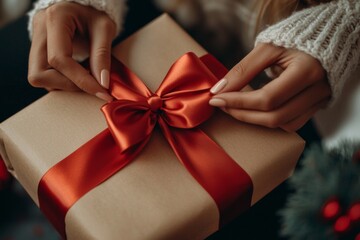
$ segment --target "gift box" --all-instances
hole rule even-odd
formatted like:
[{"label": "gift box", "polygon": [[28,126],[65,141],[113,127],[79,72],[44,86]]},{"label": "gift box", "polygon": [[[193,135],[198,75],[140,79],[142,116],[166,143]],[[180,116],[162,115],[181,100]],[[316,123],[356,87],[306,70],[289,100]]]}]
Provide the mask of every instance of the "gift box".
[{"label": "gift box", "polygon": [[[187,167],[183,165],[159,129],[155,128],[149,140],[129,164],[106,179],[76,199],[63,216],[65,234],[68,239],[203,239],[219,229],[221,213],[216,200]],[[42,181],[56,166],[77,151],[85,144],[108,128],[107,123],[100,109],[106,103],[85,93],[53,91],[0,124],[0,153],[9,171],[22,185],[38,206]],[[294,133],[242,123],[217,110],[214,115],[198,127],[217,144],[251,179],[249,195],[249,206],[254,204],[291,175],[304,146],[304,141]],[[112,49],[114,57],[123,63],[126,71],[130,70],[154,93],[173,65],[182,55],[202,57],[208,53],[184,31],[168,15],[162,15]],[[78,169],[78,159],[69,160],[69,172],[61,171],[60,175],[71,178],[74,173],[80,176],[90,169]],[[60,198],[68,198],[67,186],[59,184]],[[181,149],[182,152],[203,150],[194,147],[190,136],[188,149]],[[209,155],[201,158],[205,161],[213,157]],[[100,154],[99,163],[106,157]],[[233,208],[244,203],[240,201]],[[46,196],[42,201],[47,204]]]}]

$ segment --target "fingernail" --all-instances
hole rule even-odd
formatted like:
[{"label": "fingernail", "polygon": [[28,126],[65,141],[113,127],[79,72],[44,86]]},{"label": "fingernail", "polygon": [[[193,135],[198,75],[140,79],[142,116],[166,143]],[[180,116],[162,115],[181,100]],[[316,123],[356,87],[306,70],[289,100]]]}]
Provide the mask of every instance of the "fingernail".
[{"label": "fingernail", "polygon": [[223,78],[224,79],[222,79],[215,84],[210,90],[210,91],[212,94],[216,94],[222,90],[226,85],[227,84],[227,80]]},{"label": "fingernail", "polygon": [[107,102],[111,102],[113,99],[114,98],[110,95],[106,93],[99,92],[95,94],[95,96],[101,99],[106,101]]},{"label": "fingernail", "polygon": [[216,107],[224,107],[226,106],[226,102],[222,99],[215,98],[211,99],[210,98],[209,104]]},{"label": "fingernail", "polygon": [[109,84],[110,80],[109,71],[105,69],[104,68],[101,72],[100,79],[100,83],[103,87],[107,89],[109,88]]}]

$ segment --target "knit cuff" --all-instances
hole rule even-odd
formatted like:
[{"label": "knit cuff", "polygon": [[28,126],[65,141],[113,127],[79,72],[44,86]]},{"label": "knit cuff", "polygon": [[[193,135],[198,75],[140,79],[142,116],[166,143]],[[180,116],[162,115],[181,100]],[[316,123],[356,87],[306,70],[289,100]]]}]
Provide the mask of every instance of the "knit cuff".
[{"label": "knit cuff", "polygon": [[339,0],[324,4],[297,12],[288,18],[266,29],[257,36],[255,45],[261,42],[266,43],[271,43],[281,47],[297,49],[306,53],[319,60],[327,73],[328,80],[332,90],[332,102],[334,102],[340,95],[345,82],[354,71],[358,65],[360,60],[360,1],[356,0]]},{"label": "knit cuff", "polygon": [[116,26],[116,35],[118,35],[122,29],[123,21],[127,9],[126,6],[126,0],[39,0],[34,4],[34,8],[28,13],[29,19],[28,25],[28,29],[31,39],[32,37],[32,23],[34,15],[39,11],[47,8],[56,3],[63,2],[74,2],[86,6],[90,6],[100,11],[104,12],[115,22]]}]

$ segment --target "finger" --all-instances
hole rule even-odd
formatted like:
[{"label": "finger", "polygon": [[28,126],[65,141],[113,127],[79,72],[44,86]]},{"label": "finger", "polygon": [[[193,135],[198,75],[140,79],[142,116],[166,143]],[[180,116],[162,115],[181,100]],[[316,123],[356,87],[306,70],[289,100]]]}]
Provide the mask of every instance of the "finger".
[{"label": "finger", "polygon": [[48,69],[47,54],[47,44],[46,46],[47,37],[45,20],[44,11],[40,11],[34,16],[33,21],[33,34],[30,51],[29,55],[28,72],[28,80],[31,85],[35,87],[46,87],[43,82],[39,80],[38,73],[44,71]]},{"label": "finger", "polygon": [[90,54],[90,66],[92,74],[96,79],[104,88],[108,89],[110,80],[109,76],[111,56],[111,44],[115,34],[115,25],[113,21],[105,15],[104,15],[89,25],[89,33],[91,41]]},{"label": "finger", "polygon": [[211,99],[218,99],[225,100],[221,107],[225,107],[243,109],[247,109],[267,111],[273,110],[277,108],[289,100],[289,99],[298,94],[306,88],[310,86],[314,81],[313,79],[309,79],[307,71],[303,71],[298,65],[290,65],[279,77],[273,80],[267,84],[262,88],[252,91],[243,91],[229,92],[221,93],[216,95]]},{"label": "finger", "polygon": [[241,89],[246,85],[257,75],[273,63],[282,52],[281,48],[274,46],[270,44],[260,44],[252,50],[248,55],[237,64],[225,75],[223,79],[218,82],[210,91],[214,94],[223,93],[221,92],[237,91]]},{"label": "finger", "polygon": [[75,25],[76,19],[73,19],[71,15],[61,14],[57,14],[58,11],[54,4],[54,8],[47,8],[47,33],[48,42],[47,40],[48,61],[51,66],[73,82],[78,87],[87,93],[95,95],[106,101],[111,101],[112,97],[106,92],[90,74],[90,73],[72,58],[72,40],[77,26]]},{"label": "finger", "polygon": [[44,11],[40,11],[34,16],[33,20],[32,33],[32,38],[30,51],[29,56],[29,71],[33,70],[33,68],[37,68],[44,69],[48,68],[47,55],[47,47],[46,43],[47,39],[47,33],[46,28],[45,15]]},{"label": "finger", "polygon": [[28,79],[30,84],[35,87],[42,87],[48,89],[59,89],[73,91],[78,89],[75,84],[61,74],[55,70],[50,68],[47,61],[47,36],[44,12],[40,11],[34,19],[33,36],[32,43],[29,56],[29,66]]},{"label": "finger", "polygon": [[301,93],[279,108],[272,111],[266,111],[248,110],[229,108],[225,108],[225,111],[237,119],[246,122],[266,126],[272,128],[278,127],[296,118],[302,114],[308,111],[308,109],[318,102],[322,101],[329,98],[331,92],[328,86],[325,83],[321,82],[314,85],[305,90]]},{"label": "finger", "polygon": [[33,80],[32,81],[32,82],[36,82],[36,85],[31,84],[36,87],[42,87],[47,89],[48,90],[56,90],[75,91],[79,91],[80,89],[71,81],[54,69],[46,69],[48,70],[41,71],[34,75],[31,75]]},{"label": "finger", "polygon": [[305,113],[301,115],[295,119],[279,127],[288,132],[292,132],[296,131],[306,124],[306,123],[309,119],[313,117],[313,116],[319,109],[323,107],[328,103],[328,99],[321,101],[313,106]]}]

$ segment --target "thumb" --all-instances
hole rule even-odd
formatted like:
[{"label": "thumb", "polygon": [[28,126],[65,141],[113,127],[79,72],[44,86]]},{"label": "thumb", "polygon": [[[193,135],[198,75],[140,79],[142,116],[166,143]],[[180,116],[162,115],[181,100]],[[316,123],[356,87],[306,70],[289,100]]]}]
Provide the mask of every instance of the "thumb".
[{"label": "thumb", "polygon": [[225,92],[238,91],[244,87],[257,75],[276,61],[278,56],[281,54],[280,48],[277,47],[270,44],[264,44],[260,43],[244,58],[238,63],[216,84],[211,88],[210,93],[216,94]]},{"label": "thumb", "polygon": [[109,88],[110,75],[111,55],[111,46],[113,38],[115,34],[115,25],[111,20],[107,18],[102,18],[94,23],[89,32],[90,36],[90,67],[92,74],[95,78],[100,84],[102,86],[107,89]]}]

